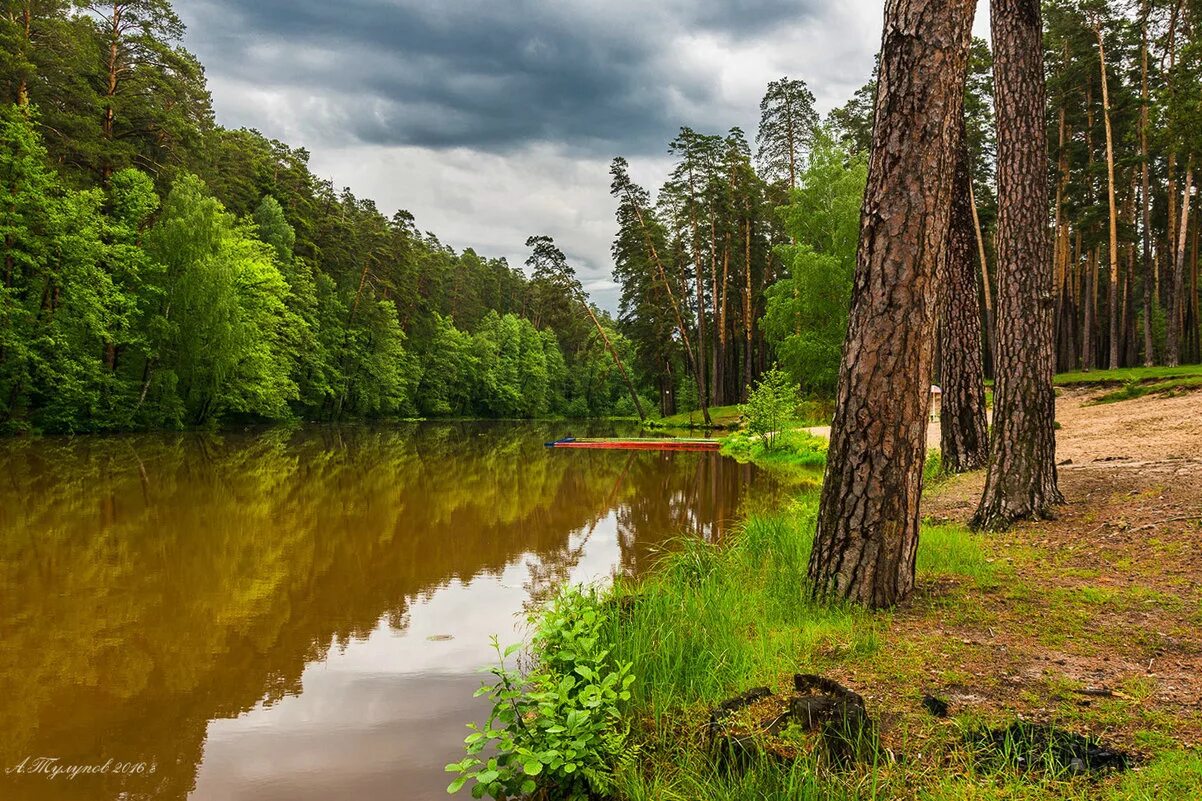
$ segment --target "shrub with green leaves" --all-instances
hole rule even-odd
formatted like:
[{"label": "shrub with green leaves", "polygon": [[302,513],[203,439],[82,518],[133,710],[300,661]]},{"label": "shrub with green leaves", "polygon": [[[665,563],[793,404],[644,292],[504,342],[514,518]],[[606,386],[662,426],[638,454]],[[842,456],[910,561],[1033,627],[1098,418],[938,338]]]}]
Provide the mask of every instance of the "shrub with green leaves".
[{"label": "shrub with green leaves", "polygon": [[739,408],[747,421],[747,427],[751,433],[759,436],[767,450],[774,450],[780,432],[785,423],[793,417],[800,402],[798,387],[789,374],[774,366],[763,374],[748,396],[748,401]]},{"label": "shrub with green leaves", "polygon": [[551,604],[531,618],[536,628],[530,647],[535,664],[525,675],[505,662],[521,648],[520,644],[502,650],[495,636],[492,642],[498,653],[498,664],[489,670],[497,681],[480,689],[476,695],[487,695],[494,703],[487,723],[482,727],[471,724],[472,733],[465,740],[468,757],[445,768],[458,775],[447,789],[452,794],[470,784],[472,797],[502,799],[541,791],[544,797],[580,801],[611,791],[615,770],[635,755],[628,743],[629,727],[622,717],[634,679],[630,664],[617,662],[607,647],[606,627],[612,625],[611,614],[595,591],[572,588],[563,591]]}]

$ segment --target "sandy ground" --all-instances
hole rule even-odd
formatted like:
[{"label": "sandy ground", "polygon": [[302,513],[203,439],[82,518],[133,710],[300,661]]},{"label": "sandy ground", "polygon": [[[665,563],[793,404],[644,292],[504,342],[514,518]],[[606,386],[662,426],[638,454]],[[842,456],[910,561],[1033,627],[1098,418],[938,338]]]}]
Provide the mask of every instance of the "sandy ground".
[{"label": "sandy ground", "polygon": [[[1174,397],[1147,397],[1103,405],[1087,404],[1097,391],[1076,390],[1062,393],[1057,402],[1059,482],[1066,501],[1053,520],[1026,522],[983,540],[990,560],[1003,568],[995,587],[928,579],[883,630],[880,662],[836,671],[850,686],[863,688],[884,711],[894,707],[898,716],[912,715],[914,683],[950,701],[954,711],[970,711],[1001,721],[1016,714],[1081,730],[1148,758],[1170,747],[1202,747],[1202,390]],[[938,482],[924,495],[922,513],[933,522],[966,523],[980,500],[984,471]],[[929,442],[938,446],[938,425],[933,425]],[[909,657],[900,667],[898,653]]]},{"label": "sandy ground", "polygon": [[[1101,460],[1156,461],[1170,459],[1202,459],[1202,392],[1194,392],[1174,397],[1152,397],[1092,406],[1088,401],[1099,393],[1095,390],[1067,390],[1057,398],[1057,421],[1062,425],[1057,440],[1058,461],[1079,465]],[[929,423],[927,439],[929,448],[938,448],[940,440],[940,423],[936,420]],[[829,438],[830,426],[819,426],[805,429],[811,434]]]}]

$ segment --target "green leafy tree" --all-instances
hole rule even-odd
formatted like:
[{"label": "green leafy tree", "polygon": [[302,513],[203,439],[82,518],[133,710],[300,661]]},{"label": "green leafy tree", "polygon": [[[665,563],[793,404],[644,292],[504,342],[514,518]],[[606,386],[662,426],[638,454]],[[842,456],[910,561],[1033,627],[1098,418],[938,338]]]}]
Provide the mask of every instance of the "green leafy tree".
[{"label": "green leafy tree", "polygon": [[172,424],[202,424],[230,412],[278,418],[289,416],[288,402],[298,396],[290,365],[283,355],[283,336],[288,285],[275,265],[272,248],[252,237],[250,227],[238,223],[205,188],[196,176],[185,176],[178,180],[164,203],[162,218],[148,236],[148,250],[163,267],[163,301],[148,325],[152,333],[146,385],[157,394],[159,420]]},{"label": "green leafy tree", "polygon": [[753,389],[749,392],[747,403],[740,405],[740,411],[745,419],[749,432],[760,437],[765,449],[770,451],[775,449],[784,425],[795,416],[800,400],[797,384],[788,373],[774,366],[763,374]]},{"label": "green leafy tree", "polygon": [[813,145],[819,118],[814,106],[816,100],[803,79],[791,79],[786,76],[769,84],[760,104],[761,119],[756,140],[758,150],[757,159],[761,173],[768,182],[784,182],[791,188],[797,186],[797,179],[804,167],[809,150]]},{"label": "green leafy tree", "polygon": [[860,158],[850,160],[828,137],[820,137],[809,165],[802,175],[799,188],[791,193],[791,203],[779,210],[784,227],[796,244],[778,246],[777,251],[788,273],[768,289],[763,327],[784,368],[807,391],[832,393],[837,381],[842,346],[845,334],[859,232],[860,208],[867,176],[866,163]]}]

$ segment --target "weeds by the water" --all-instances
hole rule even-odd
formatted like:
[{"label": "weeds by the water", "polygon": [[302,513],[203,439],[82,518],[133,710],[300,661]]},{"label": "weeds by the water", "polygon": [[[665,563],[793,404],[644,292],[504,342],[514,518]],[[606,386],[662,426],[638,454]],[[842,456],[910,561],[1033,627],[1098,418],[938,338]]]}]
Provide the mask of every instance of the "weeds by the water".
[{"label": "weeds by the water", "polygon": [[[1038,801],[1187,799],[1202,782],[1202,756],[1187,752],[1168,752],[1142,770],[1100,781],[1029,743],[1003,739],[1001,749],[985,755],[963,733],[1009,721],[979,721],[967,715],[945,720],[922,716],[918,689],[935,674],[944,684],[971,681],[973,677],[932,673],[938,662],[903,642],[881,651],[893,614],[817,603],[811,598],[806,576],[817,511],[817,482],[809,482],[784,507],[752,513],[721,543],[683,537],[670,545],[657,568],[641,580],[619,579],[610,590],[550,608],[556,630],[576,630],[562,615],[569,608],[597,623],[590,653],[633,676],[622,730],[629,726],[629,740],[620,751],[626,756],[612,769],[613,797],[632,801],[790,799],[801,801],[911,799],[927,801],[1028,799]],[[836,766],[800,746],[786,759],[776,747],[733,770],[716,757],[709,736],[710,711],[721,701],[755,686],[783,688],[794,673],[826,673],[836,669],[898,678],[891,685],[913,688],[915,715],[891,734],[890,748],[882,748],[866,763]],[[1004,583],[1010,596],[1022,588],[1006,581],[1012,567],[994,565],[986,538],[957,525],[926,525],[921,530],[917,561],[920,585],[938,588],[934,601],[950,614],[988,621],[989,608],[968,596],[969,589],[996,592]],[[779,440],[786,446],[772,453],[756,446],[761,440],[736,434],[726,440],[726,453],[816,475],[825,457],[825,441],[791,430]],[[532,653],[535,669],[557,675],[568,673],[577,655],[560,653],[557,641],[540,634]],[[933,452],[924,468],[928,484],[940,480],[939,454]],[[1084,604],[1106,602],[1101,596],[1081,599]],[[939,650],[959,648],[955,642],[940,642]],[[788,730],[765,736],[788,740]],[[580,756],[605,762],[605,753]]]},{"label": "weeds by the water", "polygon": [[764,438],[747,432],[736,432],[729,435],[723,440],[722,453],[744,463],[753,462],[765,468],[797,474],[816,480],[821,480],[821,472],[826,462],[828,440],[794,428],[789,428],[777,434],[771,446]]},{"label": "weeds by the water", "polygon": [[728,543],[714,544],[685,539],[651,576],[636,585],[621,581],[615,591],[634,598],[613,628],[614,650],[619,660],[631,662],[638,680],[633,689],[637,703],[659,710],[715,701],[734,689],[775,680],[779,675],[815,665],[822,653],[869,653],[876,645],[874,617],[862,610],[821,605],[811,600],[805,576],[813,534],[815,503],[809,499],[796,502],[784,511],[750,517]]}]

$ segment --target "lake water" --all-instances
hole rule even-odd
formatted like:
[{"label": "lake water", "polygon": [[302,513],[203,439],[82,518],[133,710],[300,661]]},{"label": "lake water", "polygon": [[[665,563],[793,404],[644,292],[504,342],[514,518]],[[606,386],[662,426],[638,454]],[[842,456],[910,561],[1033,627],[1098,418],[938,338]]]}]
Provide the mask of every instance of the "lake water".
[{"label": "lake water", "polygon": [[446,799],[444,764],[460,759],[466,722],[486,715],[485,701],[471,697],[491,656],[489,635],[498,634],[504,645],[523,638],[523,612],[565,582],[607,581],[616,572],[639,573],[681,534],[720,540],[749,498],[775,492],[766,476],[715,454],[550,450],[542,444],[569,431],[579,435],[615,433],[604,426],[516,424],[417,424],[397,427],[309,427],[230,433],[0,441],[0,780],[0,799],[87,801],[188,798],[198,801]]}]

